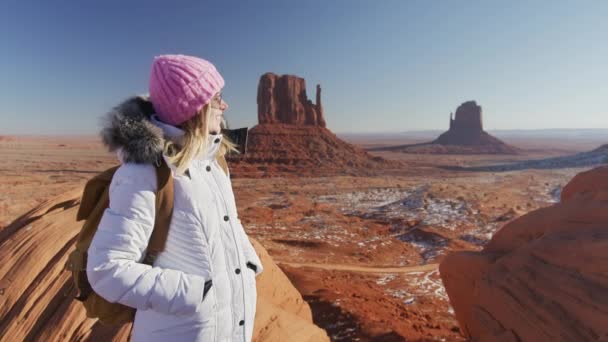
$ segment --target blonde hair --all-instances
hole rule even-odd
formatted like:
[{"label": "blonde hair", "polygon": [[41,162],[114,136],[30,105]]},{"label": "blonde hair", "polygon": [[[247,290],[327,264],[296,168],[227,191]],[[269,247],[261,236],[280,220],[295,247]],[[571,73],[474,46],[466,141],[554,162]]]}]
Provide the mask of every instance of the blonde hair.
[{"label": "blonde hair", "polygon": [[[211,113],[209,104],[206,104],[199,112],[190,119],[179,126],[184,132],[183,141],[182,139],[183,147],[168,139],[165,140],[163,152],[168,157],[169,161],[177,167],[177,173],[181,175],[187,170],[191,162],[201,151],[205,151],[207,148],[209,124]],[[219,149],[215,157],[224,157],[228,152],[232,151],[238,153],[237,145],[230,140],[227,136],[224,136]],[[225,120],[223,119],[219,127],[227,129]]]}]

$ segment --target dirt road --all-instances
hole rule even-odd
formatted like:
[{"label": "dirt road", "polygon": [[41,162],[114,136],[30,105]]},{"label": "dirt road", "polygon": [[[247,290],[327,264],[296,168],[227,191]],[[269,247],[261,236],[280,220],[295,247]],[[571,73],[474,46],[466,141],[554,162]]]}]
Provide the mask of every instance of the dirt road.
[{"label": "dirt road", "polygon": [[437,269],[438,265],[437,263],[415,266],[393,267],[378,267],[358,266],[345,264],[317,263],[304,263],[288,262],[274,261],[279,265],[285,265],[293,267],[305,267],[320,268],[328,270],[338,270],[359,272],[372,273],[399,273],[406,274],[410,273],[431,271]]}]

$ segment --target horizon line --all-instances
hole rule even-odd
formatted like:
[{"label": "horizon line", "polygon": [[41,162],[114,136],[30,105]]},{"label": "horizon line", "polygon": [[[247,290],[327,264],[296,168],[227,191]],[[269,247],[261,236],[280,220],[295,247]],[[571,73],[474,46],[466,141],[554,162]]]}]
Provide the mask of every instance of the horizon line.
[{"label": "horizon line", "polygon": [[[484,131],[490,132],[521,131],[531,132],[534,131],[584,131],[582,130],[608,131],[608,127],[596,128],[587,127],[579,128],[565,128],[555,127],[553,128],[519,128],[497,129],[484,129]],[[334,131],[328,128],[332,132],[337,135],[360,134],[360,135],[371,134],[397,134],[420,133],[434,133],[447,131],[447,129],[425,129],[402,131]],[[99,133],[90,132],[92,133],[26,133],[12,134],[0,133],[0,136],[5,137],[57,137],[61,136],[68,137],[90,137],[99,135]],[[256,126],[248,127],[250,129]]]}]

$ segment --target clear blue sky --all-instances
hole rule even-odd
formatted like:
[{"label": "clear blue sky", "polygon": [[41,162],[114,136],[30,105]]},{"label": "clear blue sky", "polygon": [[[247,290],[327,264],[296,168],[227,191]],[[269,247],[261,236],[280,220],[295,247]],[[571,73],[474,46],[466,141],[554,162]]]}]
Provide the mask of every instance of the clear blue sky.
[{"label": "clear blue sky", "polygon": [[390,132],[447,128],[449,114],[462,102],[475,99],[483,108],[485,129],[568,128],[608,128],[608,1],[409,1],[405,0],[241,1],[12,1],[0,4],[0,114],[3,119],[0,134],[35,134],[96,133],[99,129],[99,117],[128,95],[146,92],[151,60],[155,55],[167,53],[192,54],[213,61],[226,80],[224,94],[231,107],[226,113],[232,127],[253,126],[257,123],[256,93],[259,76],[266,72],[295,74],[306,79],[309,98],[314,99],[315,84],[322,84],[327,126],[335,132]]}]

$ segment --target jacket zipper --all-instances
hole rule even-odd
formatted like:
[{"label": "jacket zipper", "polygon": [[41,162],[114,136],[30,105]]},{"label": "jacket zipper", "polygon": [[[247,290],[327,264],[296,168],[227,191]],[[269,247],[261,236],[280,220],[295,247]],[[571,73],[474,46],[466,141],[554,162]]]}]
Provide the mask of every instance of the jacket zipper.
[{"label": "jacket zipper", "polygon": [[[245,318],[246,310],[246,305],[244,277],[244,272],[247,270],[242,270],[243,275],[239,278],[241,279],[242,291],[243,319],[246,323],[246,316]],[[226,211],[226,215],[229,215],[227,203],[223,195],[215,175],[214,175],[212,171],[212,176],[214,180],[216,187],[224,205]],[[234,229],[230,223],[230,229],[232,233],[234,242],[236,249],[237,262],[239,263],[239,268],[240,268],[241,262],[239,252],[240,251]],[[247,333],[243,332],[243,336],[245,341],[246,342],[246,334]],[[231,289],[232,291],[232,285],[230,285]],[[224,251],[225,254],[225,248]]]},{"label": "jacket zipper", "polygon": [[[213,295],[215,298],[216,309],[212,311],[216,322],[213,334],[213,342],[217,341],[217,329],[218,325],[217,318],[217,309],[218,311],[217,302],[217,292],[213,290]],[[208,236],[203,226],[203,234],[207,240],[207,250],[211,249],[211,243],[209,238],[210,233]],[[209,251],[209,260],[211,267],[211,274],[215,274],[215,271],[213,267],[213,258]],[[219,243],[222,244],[222,249],[224,252],[224,259],[228,260],[226,256],[226,248],[224,248],[221,235],[221,231],[219,234],[220,238],[219,239]],[[228,286],[230,286],[230,293],[234,292],[233,288],[229,278],[228,282]],[[232,295],[230,300],[232,303]]]}]

